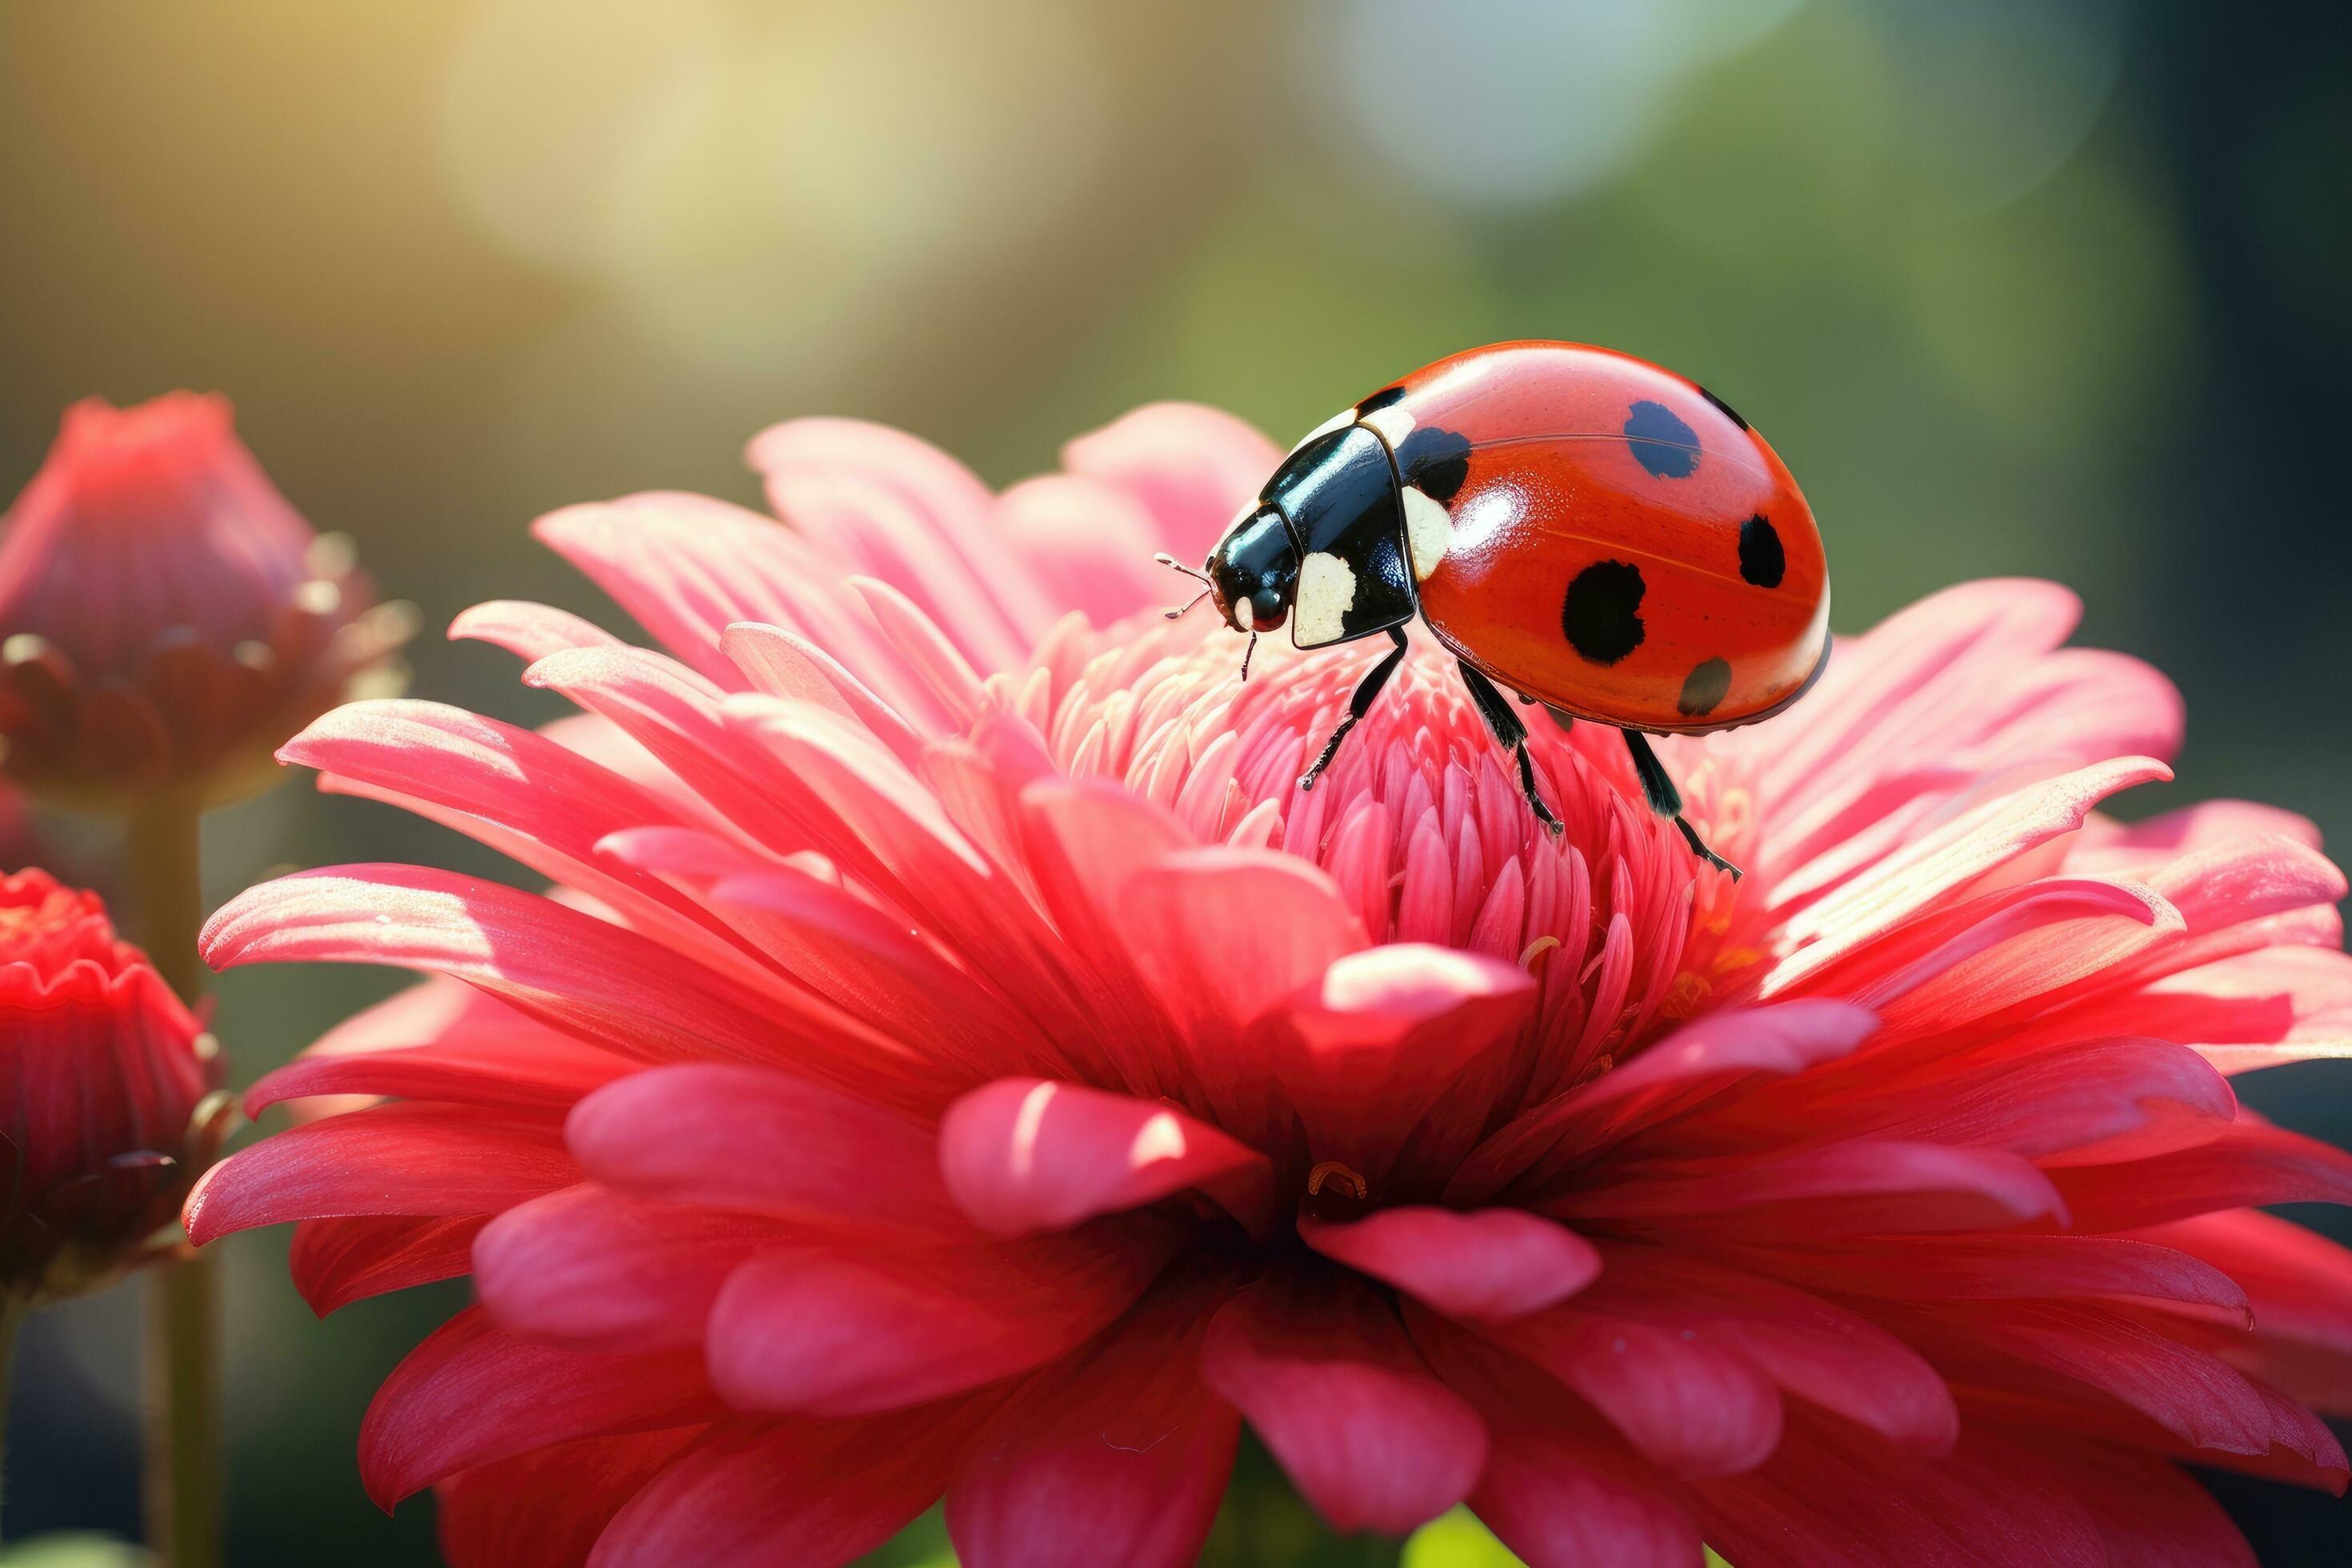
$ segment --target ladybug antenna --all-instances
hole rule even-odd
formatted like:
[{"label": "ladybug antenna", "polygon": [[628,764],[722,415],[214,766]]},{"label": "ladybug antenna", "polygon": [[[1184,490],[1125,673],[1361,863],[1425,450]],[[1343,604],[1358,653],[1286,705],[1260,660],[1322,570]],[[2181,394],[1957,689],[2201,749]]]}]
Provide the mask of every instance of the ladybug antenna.
[{"label": "ladybug antenna", "polygon": [[1169,607],[1162,612],[1163,616],[1170,620],[1179,620],[1192,608],[1209,596],[1209,591],[1205,589],[1190,601],[1179,606]]},{"label": "ladybug antenna", "polygon": [[1240,677],[1241,681],[1245,683],[1248,678],[1251,660],[1254,656],[1259,635],[1254,630],[1249,633],[1247,645],[1241,667]]},{"label": "ladybug antenna", "polygon": [[1167,552],[1163,552],[1155,554],[1154,559],[1156,563],[1205,584],[1211,581],[1204,573],[1183,563]]}]

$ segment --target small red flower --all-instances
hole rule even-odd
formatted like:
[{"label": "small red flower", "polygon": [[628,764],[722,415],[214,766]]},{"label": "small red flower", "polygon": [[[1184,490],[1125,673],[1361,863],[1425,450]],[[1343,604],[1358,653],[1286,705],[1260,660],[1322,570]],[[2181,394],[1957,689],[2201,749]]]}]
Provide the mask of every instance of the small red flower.
[{"label": "small red flower", "polygon": [[268,751],[344,695],[358,674],[381,668],[406,634],[404,607],[372,605],[372,591],[340,536],[319,536],[286,501],[235,433],[226,399],[180,392],[124,410],[93,397],[69,408],[47,459],[5,515],[0,562],[0,767],[22,785],[73,804],[103,804],[134,793],[190,784],[215,802],[266,784]]},{"label": "small red flower", "polygon": [[16,1304],[80,1293],[170,1249],[160,1242],[196,1172],[211,1163],[229,1115],[215,1043],[136,948],[118,939],[100,900],[35,868],[0,880],[0,1296]]},{"label": "small red flower", "polygon": [[1620,747],[1542,726],[1534,767],[1565,834],[1539,829],[1437,650],[1422,645],[1315,792],[1296,787],[1367,658],[1265,647],[1244,686],[1234,637],[1154,616],[1157,547],[1194,560],[1277,458],[1264,438],[1208,409],[1156,407],[1071,446],[1067,471],[993,496],[946,456],[897,433],[835,420],[786,425],[752,447],[789,529],[713,500],[664,494],[556,513],[538,528],[664,645],[649,652],[544,605],[480,605],[454,630],[512,649],[588,715],[539,733],[426,702],[360,704],[324,717],[284,750],[326,783],[459,827],[562,886],[553,898],[415,866],[351,866],[287,878],[233,900],[206,931],[212,962],[366,961],[440,976],[352,1022],[251,1097],[394,1096],[263,1142],[217,1169],[187,1206],[194,1237],[294,1219],[296,1280],[317,1308],[470,1271],[479,1296],[391,1375],[361,1433],[363,1476],[383,1503],[437,1486],[447,1555],[464,1567],[742,1568],[842,1563],[938,1500],[969,1568],[1183,1564],[1200,1551],[1245,1420],[1335,1527],[1402,1531],[1465,1500],[1529,1563],[1696,1566],[1703,1537],[1744,1568],[1895,1562],[2245,1563],[2245,1544],[2180,1459],[2340,1490],[2345,1456],[2309,1405],[2352,1409],[2347,1254],[2248,1205],[2352,1197],[2352,1159],[2243,1113],[2226,1075],[2347,1048],[2352,1005],[2336,871],[2299,817],[2230,802],[2119,826],[2096,804],[2167,773],[2182,726],[2178,694],[2137,660],[2065,647],[2075,601],[2046,583],[1965,585],[1848,641],[1805,706],[1773,724],[1664,748],[1705,837],[1751,871],[1735,885],[1646,811]]}]

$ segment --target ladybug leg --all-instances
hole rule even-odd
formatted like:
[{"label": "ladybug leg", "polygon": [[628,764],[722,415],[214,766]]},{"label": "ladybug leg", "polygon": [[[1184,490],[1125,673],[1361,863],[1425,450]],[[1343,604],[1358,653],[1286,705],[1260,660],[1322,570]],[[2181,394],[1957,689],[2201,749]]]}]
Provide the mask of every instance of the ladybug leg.
[{"label": "ladybug leg", "polygon": [[1659,816],[1671,817],[1693,852],[1737,879],[1742,875],[1740,869],[1711,850],[1682,815],[1683,804],[1679,792],[1644,735],[1635,730],[1622,731],[1651,808]]},{"label": "ladybug leg", "polygon": [[1350,700],[1349,714],[1339,721],[1314,763],[1299,779],[1299,789],[1309,790],[1335,758],[1346,735],[1362,720],[1403,660],[1409,647],[1404,632],[1392,626],[1389,631],[1396,646],[1360,682]]},{"label": "ladybug leg", "polygon": [[1486,677],[1466,663],[1458,663],[1459,671],[1476,708],[1498,742],[1514,754],[1522,795],[1535,816],[1555,837],[1563,833],[1565,827],[1538,794],[1531,763],[1527,748],[1528,731],[1511,706]]}]

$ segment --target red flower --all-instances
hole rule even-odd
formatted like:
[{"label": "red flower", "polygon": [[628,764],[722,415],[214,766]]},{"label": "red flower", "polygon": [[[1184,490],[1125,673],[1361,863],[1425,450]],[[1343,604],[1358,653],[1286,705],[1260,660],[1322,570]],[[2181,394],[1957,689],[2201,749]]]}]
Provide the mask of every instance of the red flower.
[{"label": "red flower", "polygon": [[36,868],[0,880],[0,1298],[18,1304],[89,1290],[167,1249],[155,1239],[173,1221],[195,1172],[210,1163],[225,1128],[226,1097],[206,1100],[222,1076],[214,1042],[135,948],[118,940],[96,895],[63,888]]},{"label": "red flower", "polygon": [[187,1209],[194,1237],[297,1219],[296,1280],[317,1308],[470,1270],[480,1297],[393,1373],[361,1435],[366,1483],[384,1504],[436,1483],[457,1563],[814,1564],[854,1557],[939,1497],[967,1564],[1178,1563],[1199,1551],[1245,1418],[1335,1527],[1404,1531],[1465,1499],[1529,1563],[1696,1563],[1703,1535],[1738,1563],[2246,1561],[2243,1542],[2177,1459],[2340,1489],[2345,1457],[2301,1399],[2352,1409],[2345,1252],[2242,1205],[2352,1195],[2352,1159],[2242,1113],[2226,1073],[2346,1048],[2352,977],[2333,904],[2346,886],[2298,817],[2227,803],[2121,827],[2093,809],[2116,789],[2165,777],[2181,720],[2173,689],[2136,660],[2063,647],[2074,600],[2035,582],[1964,586],[1848,643],[1805,706],[1771,725],[1666,749],[1706,837],[1753,873],[1734,885],[1645,812],[1616,747],[1547,730],[1536,767],[1568,833],[1539,832],[1434,650],[1424,647],[1312,795],[1294,787],[1368,657],[1265,649],[1244,686],[1235,638],[1133,613],[1163,593],[1151,549],[1196,557],[1277,454],[1222,415],[1161,406],[1073,445],[1066,472],[992,497],[947,457],[897,433],[837,421],[785,425],[751,448],[792,530],[706,499],[655,495],[552,515],[539,528],[668,649],[637,650],[556,609],[485,605],[454,630],[504,645],[591,715],[542,735],[424,702],[359,705],[325,717],[283,752],[325,782],[459,826],[563,887],[553,899],[414,866],[324,869],[249,891],[208,928],[212,962],[366,961],[437,973],[256,1088],[252,1104],[352,1092],[395,1098],[273,1137],[215,1171]]},{"label": "red flower", "polygon": [[226,399],[179,392],[126,410],[92,398],[70,407],[46,463],[7,512],[0,552],[0,732],[6,773],[26,787],[83,803],[193,783],[216,800],[265,784],[268,749],[343,696],[356,675],[380,668],[406,635],[404,607],[375,606],[340,536],[320,537],[289,507],[236,435]]}]

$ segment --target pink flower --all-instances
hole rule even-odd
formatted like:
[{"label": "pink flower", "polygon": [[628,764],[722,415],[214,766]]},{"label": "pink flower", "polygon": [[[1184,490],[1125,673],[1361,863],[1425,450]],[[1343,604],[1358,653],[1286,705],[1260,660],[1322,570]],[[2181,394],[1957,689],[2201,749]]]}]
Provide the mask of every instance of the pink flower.
[{"label": "pink flower", "polygon": [[123,410],[93,397],[69,408],[46,463],[0,521],[0,754],[8,775],[26,787],[88,805],[165,787],[194,784],[209,799],[231,798],[267,780],[268,752],[287,735],[344,697],[355,676],[380,668],[406,635],[404,606],[371,606],[371,591],[340,537],[320,538],[289,506],[236,435],[226,398],[179,392]]},{"label": "pink flower", "polygon": [[97,1289],[126,1268],[163,1257],[169,1248],[154,1240],[172,1222],[195,1173],[209,1163],[227,1124],[215,1045],[136,948],[118,940],[96,895],[61,887],[45,872],[34,868],[0,879],[0,1321],[18,1306]]},{"label": "pink flower", "polygon": [[251,1104],[356,1093],[392,1098],[269,1139],[216,1170],[187,1207],[194,1237],[299,1220],[293,1271],[317,1309],[470,1270],[479,1297],[391,1375],[361,1434],[366,1484],[384,1505],[433,1484],[457,1564],[813,1564],[861,1553],[939,1497],[967,1564],[1183,1563],[1200,1549],[1245,1419],[1336,1528],[1403,1531],[1465,1500],[1528,1563],[1696,1563],[1703,1537],[1738,1563],[2247,1562],[2244,1543],[2178,1459],[2340,1490],[2345,1456],[2305,1402],[2352,1411],[2352,1258],[2246,1205],[2352,1197],[2352,1159],[2242,1112],[2227,1074],[2346,1048],[2352,979],[2334,905],[2346,885],[2299,817],[2225,802],[2124,827],[2094,810],[2116,790],[2163,778],[2182,722],[2173,689],[2134,659],[2063,647],[2075,601],[2039,582],[1962,586],[1845,644],[1816,693],[1781,721],[1665,751],[1706,837],[1752,873],[1735,885],[1645,811],[1617,747],[1546,729],[1536,763],[1566,836],[1538,830],[1436,650],[1423,647],[1316,793],[1294,787],[1370,655],[1265,649],[1244,687],[1236,637],[1140,614],[1170,592],[1151,551],[1197,558],[1278,454],[1222,414],[1160,405],[1072,444],[1064,471],[992,497],[951,459],[898,433],[834,420],[783,425],[751,447],[788,528],[705,498],[656,494],[554,513],[538,532],[625,605],[667,651],[639,650],[553,608],[484,605],[453,630],[506,647],[590,716],[538,734],[426,702],[346,707],[285,748],[325,783],[458,826],[562,886],[551,899],[415,866],[352,866],[283,879],[225,907],[205,935],[212,962],[360,961],[436,973],[257,1087]]}]

